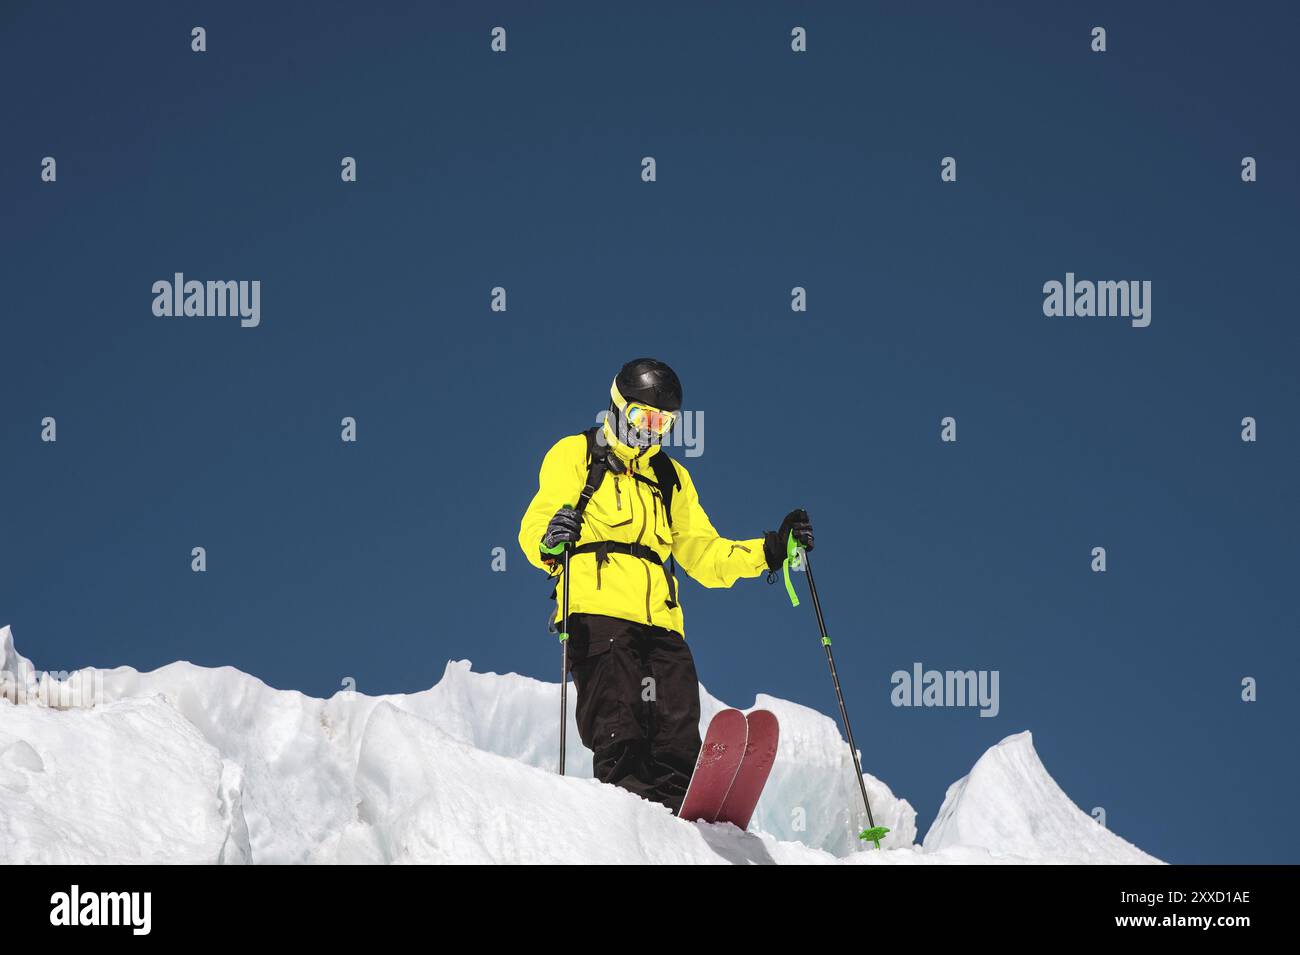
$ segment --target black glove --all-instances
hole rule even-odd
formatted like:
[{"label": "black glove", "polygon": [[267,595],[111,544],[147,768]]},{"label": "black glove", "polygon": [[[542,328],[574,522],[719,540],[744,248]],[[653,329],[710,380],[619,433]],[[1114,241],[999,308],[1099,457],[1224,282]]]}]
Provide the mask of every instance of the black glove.
[{"label": "black glove", "polygon": [[790,512],[784,519],[778,532],[767,531],[764,536],[764,552],[769,570],[774,571],[780,569],[787,555],[786,543],[792,531],[796,543],[809,551],[813,550],[814,540],[811,524],[806,510],[801,508]]},{"label": "black glove", "polygon": [[563,545],[575,543],[580,536],[582,517],[573,507],[566,505],[559,510],[551,520],[540,543],[543,554],[556,555],[563,549]]}]

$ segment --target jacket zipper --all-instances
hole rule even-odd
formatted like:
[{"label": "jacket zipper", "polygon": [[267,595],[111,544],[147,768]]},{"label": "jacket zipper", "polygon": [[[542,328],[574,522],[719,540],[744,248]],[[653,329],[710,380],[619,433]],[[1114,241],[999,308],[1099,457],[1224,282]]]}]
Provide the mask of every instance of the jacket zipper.
[{"label": "jacket zipper", "polygon": [[619,476],[615,474],[614,479],[614,486],[616,498],[616,510],[621,512],[621,496]]},{"label": "jacket zipper", "polygon": [[651,574],[649,568],[649,562],[645,561],[641,561],[645,569],[646,577],[646,619],[648,624],[653,623],[651,614],[650,603],[651,585],[652,587]]},{"label": "jacket zipper", "polygon": [[645,506],[642,496],[641,489],[639,484],[635,484],[634,487],[638,503],[641,505],[642,513],[642,525],[638,533],[635,543],[640,544],[643,540],[644,534],[647,528],[648,520],[648,510]]}]

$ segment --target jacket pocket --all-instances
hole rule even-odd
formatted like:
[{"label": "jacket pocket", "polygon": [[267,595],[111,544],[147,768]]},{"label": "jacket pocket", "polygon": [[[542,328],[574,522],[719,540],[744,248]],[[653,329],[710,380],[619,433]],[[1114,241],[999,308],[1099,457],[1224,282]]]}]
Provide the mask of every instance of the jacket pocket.
[{"label": "jacket pocket", "polygon": [[613,489],[604,485],[612,483],[612,476],[607,476],[599,491],[594,495],[589,502],[584,516],[593,520],[607,528],[615,528],[627,526],[632,523],[633,519],[630,508],[625,506],[620,509],[615,507]]},{"label": "jacket pocket", "polygon": [[584,626],[575,626],[571,623],[568,653],[570,671],[577,665],[610,652],[614,644],[614,638],[607,634],[598,632],[594,634]]},{"label": "jacket pocket", "polygon": [[653,532],[657,541],[661,546],[671,548],[672,542],[671,528],[668,522],[662,499],[657,492],[652,492],[654,521]]}]

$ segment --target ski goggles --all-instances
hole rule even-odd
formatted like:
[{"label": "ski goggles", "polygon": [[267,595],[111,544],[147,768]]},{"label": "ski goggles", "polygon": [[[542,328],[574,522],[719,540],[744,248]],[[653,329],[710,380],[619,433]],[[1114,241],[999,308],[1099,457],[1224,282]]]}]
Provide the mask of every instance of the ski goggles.
[{"label": "ski goggles", "polygon": [[662,437],[670,431],[677,419],[679,412],[662,410],[640,402],[625,400],[614,383],[611,387],[611,396],[616,407],[620,409],[629,427],[634,430]]},{"label": "ski goggles", "polygon": [[663,436],[672,428],[677,416],[676,412],[663,411],[641,403],[629,403],[624,412],[625,416],[630,427],[636,430]]}]

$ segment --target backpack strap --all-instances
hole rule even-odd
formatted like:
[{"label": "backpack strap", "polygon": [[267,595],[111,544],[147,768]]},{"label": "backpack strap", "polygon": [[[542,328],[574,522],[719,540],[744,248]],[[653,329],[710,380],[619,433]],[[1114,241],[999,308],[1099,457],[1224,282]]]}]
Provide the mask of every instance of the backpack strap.
[{"label": "backpack strap", "polygon": [[676,592],[675,567],[672,556],[669,560],[669,565],[665,565],[654,550],[647,545],[612,541],[600,541],[579,545],[570,552],[572,556],[589,553],[594,553],[596,557],[597,573],[598,581],[602,566],[608,562],[610,553],[626,554],[646,561],[663,569],[669,594],[665,604],[671,609],[677,607]]},{"label": "backpack strap", "polygon": [[672,527],[672,517],[671,504],[674,490],[680,488],[680,480],[675,466],[662,447],[659,452],[650,458],[650,464],[654,474],[663,503],[669,526]]},{"label": "backpack strap", "polygon": [[597,453],[597,442],[596,433],[598,429],[594,427],[583,432],[587,446],[588,473],[585,484],[581,492],[575,509],[580,514],[584,511],[591,498],[599,488],[608,469],[607,457],[605,453]]},{"label": "backpack strap", "polygon": [[[672,504],[673,492],[681,486],[680,479],[675,466],[661,446],[658,453],[650,458],[650,464],[655,475],[669,528],[672,528]],[[668,563],[665,569],[670,594],[667,604],[671,609],[677,606],[677,598],[675,576],[676,571],[675,556],[670,553]]]},{"label": "backpack strap", "polygon": [[[586,440],[588,468],[586,480],[574,509],[580,514],[584,511],[591,498],[599,488],[608,469],[607,459],[606,455],[595,453],[597,445],[596,435],[597,427],[581,432]],[[548,562],[551,566],[552,586],[548,600],[556,600],[559,586],[558,579],[560,568],[557,562]],[[548,625],[549,632],[558,632],[553,618]]]}]

